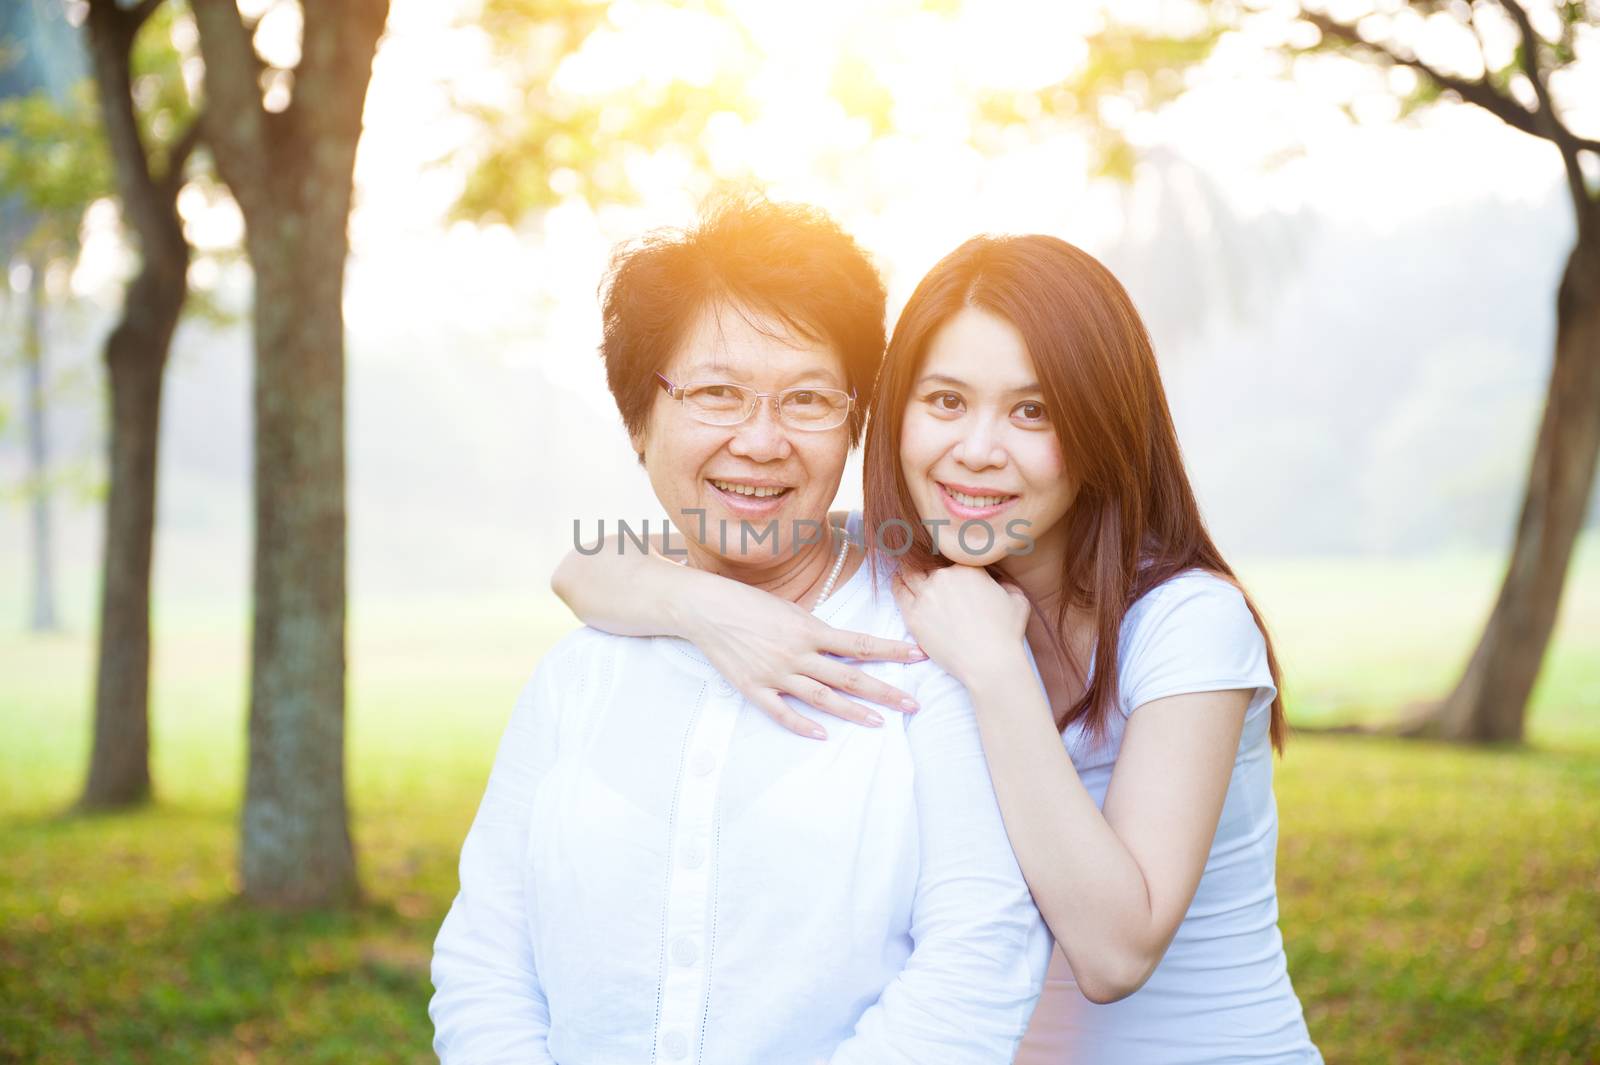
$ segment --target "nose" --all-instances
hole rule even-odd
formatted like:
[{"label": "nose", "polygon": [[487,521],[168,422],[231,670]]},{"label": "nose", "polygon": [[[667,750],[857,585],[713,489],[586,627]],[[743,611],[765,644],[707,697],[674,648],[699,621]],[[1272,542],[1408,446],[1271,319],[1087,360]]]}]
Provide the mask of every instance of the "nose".
[{"label": "nose", "polygon": [[769,462],[780,461],[789,457],[792,447],[785,428],[777,418],[774,399],[762,398],[749,418],[737,426],[728,447],[731,453],[754,462]]},{"label": "nose", "polygon": [[953,456],[957,462],[966,468],[975,471],[1003,467],[1007,461],[1007,452],[1001,444],[991,420],[982,417],[968,419],[966,430],[953,450]]}]

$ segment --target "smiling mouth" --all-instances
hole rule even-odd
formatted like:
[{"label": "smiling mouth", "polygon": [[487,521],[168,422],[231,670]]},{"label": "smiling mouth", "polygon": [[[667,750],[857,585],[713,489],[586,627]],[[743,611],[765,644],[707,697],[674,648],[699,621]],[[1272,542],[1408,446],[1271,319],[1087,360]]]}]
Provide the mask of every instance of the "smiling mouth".
[{"label": "smiling mouth", "polygon": [[941,490],[947,497],[963,507],[976,510],[987,509],[1000,506],[1018,498],[1018,495],[992,492],[979,493],[955,488],[942,482],[936,482]]},{"label": "smiling mouth", "polygon": [[773,499],[784,495],[792,490],[789,486],[777,485],[755,485],[711,478],[707,482],[720,491],[743,499],[754,500]]}]

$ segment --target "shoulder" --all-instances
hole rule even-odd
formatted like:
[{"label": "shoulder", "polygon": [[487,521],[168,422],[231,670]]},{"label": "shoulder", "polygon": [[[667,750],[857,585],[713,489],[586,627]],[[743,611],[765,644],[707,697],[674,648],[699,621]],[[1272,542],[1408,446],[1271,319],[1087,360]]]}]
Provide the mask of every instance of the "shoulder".
[{"label": "shoulder", "polygon": [[[585,626],[565,635],[547,650],[519,692],[508,722],[503,742],[517,749],[553,754],[561,745],[562,738],[575,730],[581,731],[593,712],[606,701],[618,671],[619,655],[629,640]],[[640,644],[649,644],[649,640],[635,640]]]},{"label": "shoulder", "polygon": [[1165,695],[1239,687],[1275,691],[1267,658],[1265,638],[1241,589],[1229,579],[1205,570],[1188,570],[1147,591],[1129,610],[1122,625],[1119,653],[1119,682],[1125,711]]},{"label": "shoulder", "polygon": [[519,707],[535,702],[562,703],[575,701],[568,696],[581,696],[584,692],[609,682],[610,675],[614,672],[618,653],[625,644],[627,638],[615,636],[584,625],[562,637],[545,652],[523,689],[518,701]]},{"label": "shoulder", "polygon": [[538,664],[537,672],[567,674],[590,668],[598,661],[614,654],[616,644],[623,639],[588,626],[581,626],[557,640],[546,652]]},{"label": "shoulder", "polygon": [[1239,587],[1229,579],[1205,570],[1191,569],[1174,576],[1147,591],[1129,609],[1123,621],[1122,632],[1124,641],[1139,633],[1220,625],[1231,635],[1243,635],[1242,629],[1247,629],[1259,636],[1259,630],[1244,596]]}]

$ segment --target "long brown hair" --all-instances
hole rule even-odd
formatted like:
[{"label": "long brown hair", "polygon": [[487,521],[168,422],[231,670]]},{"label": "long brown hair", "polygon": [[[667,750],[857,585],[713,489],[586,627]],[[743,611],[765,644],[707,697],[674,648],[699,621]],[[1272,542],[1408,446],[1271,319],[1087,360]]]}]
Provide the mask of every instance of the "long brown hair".
[{"label": "long brown hair", "polygon": [[[1240,586],[1205,527],[1187,475],[1149,336],[1126,290],[1102,264],[1083,251],[1053,236],[974,237],[940,261],[919,284],[895,326],[879,376],[875,414],[868,427],[864,457],[865,529],[892,531],[865,537],[875,563],[887,552],[912,571],[925,572],[944,565],[918,516],[900,462],[901,427],[911,388],[934,333],[965,306],[998,315],[1017,329],[1027,344],[1069,472],[1080,487],[1068,514],[1060,616],[1054,619],[1053,636],[1080,677],[1086,673],[1062,638],[1069,608],[1085,609],[1095,617],[1095,669],[1088,688],[1075,706],[1055,711],[1059,729],[1081,720],[1091,735],[1101,736],[1118,701],[1118,638],[1126,611],[1145,593],[1185,570],[1200,568]],[[1246,594],[1246,603],[1264,635],[1270,675],[1281,691],[1280,670],[1261,615]],[[1270,735],[1274,747],[1281,751],[1286,729],[1280,693],[1271,707]]]}]

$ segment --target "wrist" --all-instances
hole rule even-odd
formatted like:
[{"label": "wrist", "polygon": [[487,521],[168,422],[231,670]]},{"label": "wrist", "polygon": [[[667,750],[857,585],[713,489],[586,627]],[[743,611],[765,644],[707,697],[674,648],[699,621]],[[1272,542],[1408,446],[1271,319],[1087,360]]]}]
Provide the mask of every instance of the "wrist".
[{"label": "wrist", "polygon": [[656,602],[658,614],[665,622],[668,635],[696,642],[706,618],[712,611],[707,608],[707,599],[715,590],[698,586],[697,579],[706,576],[700,571],[662,557],[657,563],[666,570],[663,577],[656,585]]},{"label": "wrist", "polygon": [[1033,671],[1025,650],[1025,644],[1020,640],[1013,644],[977,647],[952,672],[971,690],[997,690],[1022,678],[1033,684]]}]

